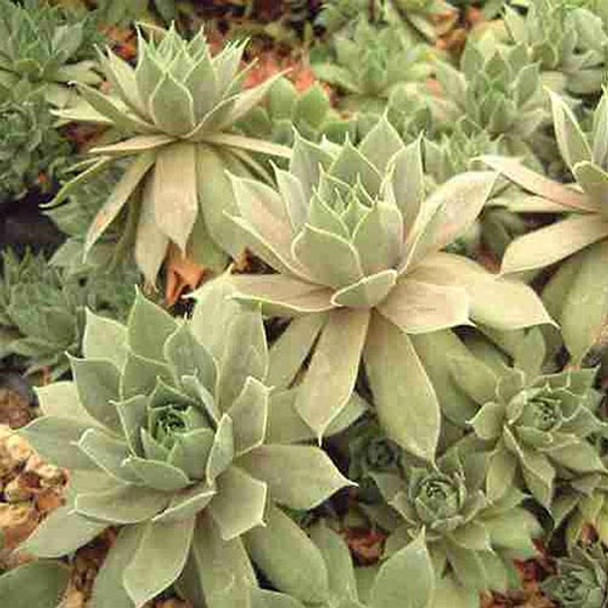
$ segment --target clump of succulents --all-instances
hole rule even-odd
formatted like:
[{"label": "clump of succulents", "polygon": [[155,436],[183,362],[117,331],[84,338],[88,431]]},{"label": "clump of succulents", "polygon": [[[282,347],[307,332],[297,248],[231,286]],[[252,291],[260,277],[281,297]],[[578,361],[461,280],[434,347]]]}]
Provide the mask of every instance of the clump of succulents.
[{"label": "clump of succulents", "polygon": [[362,18],[350,36],[340,35],[335,37],[334,44],[335,62],[313,64],[313,68],[318,78],[335,86],[344,95],[340,102],[340,107],[354,111],[370,111],[382,113],[393,88],[400,83],[408,83],[413,86],[427,78],[431,69],[429,61],[431,56],[429,48],[424,45],[412,43],[404,34],[394,27],[386,27],[378,30]]},{"label": "clump of succulents", "polygon": [[560,154],[576,180],[575,186],[555,182],[522,166],[517,160],[504,157],[484,157],[487,163],[501,172],[513,182],[533,195],[520,194],[519,211],[569,214],[564,219],[518,238],[507,248],[502,264],[502,273],[517,273],[543,268],[565,259],[545,288],[542,296],[553,317],[559,322],[565,344],[574,362],[579,363],[599,337],[604,321],[606,306],[606,282],[601,271],[608,256],[608,223],[606,219],[605,205],[608,188],[608,150],[606,134],[608,127],[608,94],[604,93],[594,113],[591,134],[584,133],[575,116],[562,98],[552,94],[553,120]]},{"label": "clump of succulents", "polygon": [[[452,4],[444,0],[371,0],[325,0],[317,21],[330,34],[346,30],[353,27],[357,20],[363,16],[372,23],[380,24],[389,23],[399,27],[409,38],[418,39],[434,42],[453,22],[456,16],[456,10]],[[443,19],[447,22],[443,25],[439,22]]]},{"label": "clump of succulents", "polygon": [[9,249],[3,253],[2,279],[0,283],[0,324],[3,329],[2,355],[14,354],[25,359],[28,373],[47,370],[51,378],[59,378],[69,370],[69,355],[77,355],[80,351],[84,325],[84,307],[89,306],[101,314],[120,318],[125,316],[133,300],[135,283],[139,280],[139,275],[123,268],[113,274],[102,272],[81,277],[69,277],[49,264],[43,254],[32,254],[29,250],[21,260]]},{"label": "clump of succulents", "polygon": [[143,19],[150,14],[157,14],[163,19],[165,23],[170,24],[177,16],[177,9],[175,0],[131,0],[126,3],[120,0],[97,0],[97,19],[104,24],[113,25],[127,24],[134,21]]},{"label": "clump of succulents", "polygon": [[539,62],[542,72],[542,78],[552,89],[578,96],[583,96],[601,93],[601,86],[605,79],[607,66],[608,34],[604,29],[601,18],[595,15],[589,10],[583,7],[573,8],[566,0],[533,0],[530,4],[527,14],[524,18],[513,8],[506,6],[504,19],[510,35],[516,45],[525,45],[532,61]]},{"label": "clump of succulents", "polygon": [[332,141],[343,142],[347,136],[355,139],[355,126],[352,121],[341,118],[340,114],[331,108],[330,99],[321,85],[316,84],[300,94],[292,82],[283,76],[270,89],[263,104],[255,108],[243,119],[240,126],[247,135],[276,142],[285,145],[292,146],[294,142],[294,127],[304,138],[318,142],[324,134]]},{"label": "clump of succulents", "polygon": [[469,40],[462,55],[459,70],[445,62],[437,63],[437,76],[442,94],[434,101],[442,123],[448,126],[460,122],[465,132],[477,133],[484,130],[491,138],[502,137],[501,146],[512,154],[520,156],[533,156],[532,144],[540,128],[550,122],[550,111],[548,101],[541,82],[539,65],[529,59],[525,45],[505,46],[498,43],[492,34],[488,33],[477,40]]},{"label": "clump of succulents", "polygon": [[432,555],[432,577],[438,587],[443,579],[448,579],[452,587],[453,601],[458,600],[464,606],[475,608],[479,605],[478,592],[492,590],[503,592],[520,584],[512,559],[529,559],[537,553],[532,540],[540,534],[540,526],[532,515],[520,505],[526,496],[511,485],[506,484],[503,497],[492,499],[486,494],[484,486],[485,474],[489,464],[488,453],[462,449],[456,444],[439,459],[436,467],[410,466],[404,477],[379,472],[374,477],[386,502],[376,513],[389,509],[393,517],[381,516],[381,522],[393,522],[385,548],[385,554],[389,557],[423,533],[428,554]]},{"label": "clump of succulents", "polygon": [[10,99],[0,102],[0,203],[20,198],[31,188],[36,186],[45,191],[52,183],[56,173],[66,162],[72,151],[72,146],[52,125],[53,119],[39,94],[26,94],[27,87],[19,87]]},{"label": "clump of succulents", "polygon": [[0,97],[10,96],[10,92],[18,83],[25,81],[42,90],[45,100],[55,107],[64,108],[73,101],[73,92],[67,85],[73,81],[90,85],[98,85],[102,80],[95,68],[91,43],[94,30],[86,22],[68,18],[61,9],[35,0],[26,0],[23,5],[7,0],[0,1]]},{"label": "clump of succulents", "polygon": [[[278,191],[253,180],[231,177],[240,214],[233,217],[248,248],[277,272],[272,274],[232,276],[239,300],[261,303],[265,313],[294,319],[278,341],[277,361],[286,374],[298,369],[314,350],[296,401],[297,410],[319,438],[348,401],[363,357],[380,422],[397,445],[427,460],[432,460],[439,435],[439,405],[416,348],[416,339],[423,334],[470,323],[470,319],[490,326],[511,329],[551,322],[535,293],[525,285],[497,278],[471,260],[440,251],[471,227],[494,186],[496,175],[488,171],[460,173],[426,197],[420,141],[406,146],[386,119],[382,119],[358,146],[319,145],[297,138],[289,171],[276,170]],[[405,364],[397,369],[386,362],[399,360]]]},{"label": "clump of succulents", "polygon": [[269,360],[261,315],[257,307],[243,307],[230,299],[231,287],[221,277],[205,285],[196,295],[196,309],[190,320],[177,320],[139,294],[126,325],[88,312],[82,359],[70,358],[74,382],[53,383],[37,391],[44,415],[20,431],[41,455],[71,471],[68,503],[51,514],[24,544],[27,551],[41,557],[53,558],[71,553],[111,525],[123,526],[97,577],[92,600],[95,605],[132,605],[140,607],[173,584],[196,606],[239,606],[257,585],[253,562],[274,586],[304,602],[319,603],[328,598],[328,580],[323,561],[314,544],[281,508],[312,509],[342,487],[350,485],[318,446],[293,444],[301,424],[289,401],[274,399],[265,383]]},{"label": "clump of succulents", "polygon": [[565,608],[605,608],[608,601],[608,561],[604,548],[600,545],[596,545],[590,548],[584,549],[579,547],[575,548],[572,556],[560,559],[557,564],[557,572],[542,583],[542,590],[551,598]]},{"label": "clump of succulents", "polygon": [[[73,180],[74,185],[97,173],[103,167],[121,158],[130,159],[124,174],[92,222],[85,243],[85,253],[91,248],[125,206],[134,207],[134,253],[137,264],[149,282],[154,282],[171,242],[199,263],[217,270],[223,267],[227,259],[226,252],[234,256],[241,252],[241,246],[225,216],[236,209],[225,172],[229,170],[243,176],[265,175],[265,170],[251,155],[251,151],[289,156],[290,149],[265,141],[248,138],[233,131],[234,125],[257,105],[273,83],[273,78],[252,89],[242,91],[243,72],[239,68],[245,44],[232,42],[213,58],[202,30],[190,41],[185,41],[173,27],[157,42],[140,37],[137,64],[134,68],[110,51],[99,57],[106,76],[112,85],[112,94],[105,94],[84,84],[78,84],[78,89],[91,108],[75,112],[65,111],[60,114],[65,118],[114,126],[126,135],[117,143],[94,148],[91,153],[100,157],[96,163]],[[58,201],[65,197],[71,187],[69,183],[58,196]]]},{"label": "clump of succulents", "polygon": [[468,423],[486,451],[491,453],[486,485],[488,498],[499,501],[510,488],[519,486],[527,490],[546,510],[551,510],[557,481],[579,476],[607,473],[593,439],[606,433],[606,425],[596,415],[602,395],[593,388],[595,369],[567,370],[559,373],[543,374],[541,368],[545,358],[545,343],[539,330],[532,330],[521,342],[515,353],[514,367],[488,365],[489,358],[476,360],[470,356],[461,357],[455,356],[451,359],[452,378],[460,390],[478,405],[478,410]]}]

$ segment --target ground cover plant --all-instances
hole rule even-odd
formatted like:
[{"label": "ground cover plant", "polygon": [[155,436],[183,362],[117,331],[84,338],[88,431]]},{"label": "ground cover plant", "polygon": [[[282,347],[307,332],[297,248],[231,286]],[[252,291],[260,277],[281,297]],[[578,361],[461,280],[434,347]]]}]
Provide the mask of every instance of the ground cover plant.
[{"label": "ground cover plant", "polygon": [[0,561],[0,605],[33,608],[497,608],[506,606],[601,608],[608,607],[608,239],[608,4],[602,0],[284,0],[186,1],[0,0]]}]

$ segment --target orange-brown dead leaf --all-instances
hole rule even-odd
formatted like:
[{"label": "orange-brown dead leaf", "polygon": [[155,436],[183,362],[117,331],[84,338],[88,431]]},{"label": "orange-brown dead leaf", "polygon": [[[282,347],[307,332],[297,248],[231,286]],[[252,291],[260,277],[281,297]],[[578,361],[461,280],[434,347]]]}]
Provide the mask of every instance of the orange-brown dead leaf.
[{"label": "orange-brown dead leaf", "polygon": [[197,264],[192,260],[184,256],[177,246],[171,244],[169,248],[168,257],[166,268],[166,277],[165,298],[168,306],[174,306],[184,292],[193,290],[200,285],[206,272],[205,268]]}]

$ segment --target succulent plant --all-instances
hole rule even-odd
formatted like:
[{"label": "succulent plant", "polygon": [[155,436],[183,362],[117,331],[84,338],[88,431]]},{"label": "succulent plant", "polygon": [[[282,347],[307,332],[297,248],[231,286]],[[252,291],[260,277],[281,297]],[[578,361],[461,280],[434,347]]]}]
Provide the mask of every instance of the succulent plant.
[{"label": "succulent plant", "polygon": [[[191,319],[181,322],[138,294],[126,326],[88,312],[82,359],[71,358],[74,382],[58,382],[37,390],[44,415],[20,431],[43,457],[71,470],[69,503],[52,513],[25,543],[24,549],[40,557],[56,557],[72,552],[111,525],[123,526],[95,582],[93,606],[141,606],[174,583],[195,606],[237,606],[257,583],[252,561],[277,588],[305,601],[322,602],[328,592],[327,576],[313,543],[279,506],[310,510],[343,486],[351,485],[319,447],[292,444],[304,426],[283,391],[273,398],[264,383],[269,363],[260,310],[230,301],[231,289],[222,277],[206,284],[196,295],[196,307]],[[311,433],[305,429],[303,439],[310,439]]]},{"label": "succulent plant", "polygon": [[[383,5],[384,18],[390,23],[400,23],[411,36],[421,38],[434,43],[442,33],[447,33],[457,18],[457,11],[451,3],[444,0],[384,0]],[[444,24],[440,24],[443,18]]]},{"label": "succulent plant", "polygon": [[547,510],[551,512],[556,481],[587,475],[608,473],[601,460],[597,447],[591,440],[607,432],[606,424],[597,417],[597,411],[602,395],[593,388],[596,369],[570,370],[549,374],[541,373],[546,351],[540,330],[531,330],[522,340],[515,352],[514,367],[487,365],[492,359],[486,355],[483,360],[468,356],[452,356],[450,363],[452,378],[460,390],[478,405],[478,410],[469,422],[474,434],[491,453],[486,486],[489,500],[499,500],[514,484],[525,489]]},{"label": "succulent plant", "polygon": [[340,101],[340,107],[350,110],[383,112],[392,89],[400,83],[408,83],[413,86],[427,78],[431,69],[429,61],[431,54],[429,47],[411,42],[404,34],[394,27],[386,27],[379,30],[370,25],[365,19],[361,17],[351,36],[342,35],[336,36],[334,42],[335,62],[313,64],[313,68],[318,78],[338,88],[345,95]]},{"label": "succulent plant", "polygon": [[504,157],[484,157],[485,162],[526,191],[519,198],[519,211],[525,212],[569,214],[565,219],[515,239],[507,249],[502,264],[502,273],[514,273],[543,268],[565,259],[544,290],[543,298],[550,313],[559,322],[565,344],[574,362],[578,364],[598,338],[605,319],[607,300],[606,282],[598,269],[602,268],[608,255],[608,222],[606,218],[605,204],[608,187],[608,153],[606,133],[608,126],[608,94],[604,94],[594,114],[591,136],[584,133],[573,113],[562,98],[552,93],[553,118],[559,151],[576,180],[574,185],[555,182],[522,166],[517,160]]},{"label": "succulent plant", "polygon": [[[238,299],[259,302],[267,314],[295,318],[273,348],[278,366],[275,379],[294,376],[317,342],[295,406],[319,438],[345,405],[353,389],[362,353],[381,424],[399,446],[432,461],[439,431],[439,409],[434,392],[412,342],[417,335],[469,323],[470,319],[506,329],[551,322],[535,293],[525,285],[496,278],[471,260],[439,251],[471,227],[489,195],[497,176],[490,172],[467,172],[454,177],[425,199],[420,141],[406,146],[384,117],[358,146],[317,145],[297,137],[289,171],[276,170],[279,192],[257,182],[237,177],[231,178],[241,217],[232,217],[249,249],[275,270],[277,274],[233,275]],[[387,361],[404,362],[398,369]]]},{"label": "succulent plant", "polygon": [[[563,526],[567,548],[570,552],[579,541],[585,540],[586,533],[591,529],[596,533],[601,542],[608,546],[608,475],[600,473],[591,474],[575,474],[568,480],[561,483],[556,490],[556,495],[551,511],[556,530]],[[605,468],[607,464],[604,456],[603,461]]]},{"label": "succulent plant", "polygon": [[236,257],[242,250],[225,216],[225,212],[233,212],[235,208],[225,170],[248,176],[267,173],[250,155],[250,151],[290,156],[290,149],[266,141],[256,140],[231,132],[233,125],[250,111],[262,98],[275,80],[271,79],[257,87],[241,92],[243,73],[238,71],[245,45],[241,43],[230,44],[220,53],[212,58],[202,29],[190,42],[182,39],[173,27],[158,42],[146,41],[140,35],[137,68],[133,68],[112,52],[99,56],[107,78],[113,85],[114,98],[84,84],[77,87],[91,108],[75,112],[66,111],[59,114],[65,118],[113,125],[129,136],[117,143],[94,148],[91,153],[102,158],[61,189],[55,202],[63,201],[70,189],[118,158],[130,156],[130,162],[123,176],[91,224],[85,243],[85,252],[89,251],[125,205],[134,208],[134,250],[136,262],[149,282],[154,282],[170,243],[174,243],[197,262],[217,270],[223,268],[227,259],[225,251]]},{"label": "succulent plant", "polygon": [[353,121],[341,118],[340,114],[331,108],[331,102],[323,87],[317,83],[301,94],[292,82],[283,76],[270,89],[263,105],[258,106],[243,118],[241,127],[248,136],[271,140],[282,145],[292,146],[294,142],[294,128],[305,138],[318,143],[324,134],[331,140],[341,144],[348,135],[351,139],[356,139],[356,126]]},{"label": "succulent plant", "polygon": [[604,550],[599,544],[586,550],[578,547],[574,549],[574,554],[570,557],[560,559],[557,563],[558,573],[551,576],[542,583],[542,590],[551,598],[565,608],[605,608],[608,602],[608,560]]},{"label": "succulent plant", "polygon": [[543,81],[554,90],[577,96],[582,96],[601,93],[601,87],[606,75],[608,51],[608,33],[604,29],[602,20],[588,9],[581,7],[573,8],[567,0],[532,0],[525,18],[512,7],[506,6],[504,20],[514,43],[525,45],[532,60],[540,63]]},{"label": "succulent plant", "polygon": [[[329,600],[320,604],[314,604],[320,608],[332,608],[336,606],[347,608],[399,608],[403,606],[440,608],[452,588],[442,582],[434,589],[431,558],[425,546],[423,533],[388,559],[385,563],[378,567],[354,568],[347,544],[325,521],[320,521],[310,529],[310,535],[322,558],[329,576]],[[255,590],[253,594],[253,605],[257,608],[304,608],[305,605],[288,595],[264,590]]]},{"label": "succulent plant", "polygon": [[514,155],[533,156],[531,145],[540,127],[550,122],[549,105],[542,87],[539,64],[530,61],[525,44],[510,47],[499,44],[490,32],[477,39],[469,40],[462,55],[459,70],[445,62],[437,63],[437,76],[442,94],[434,100],[439,119],[449,131],[451,125],[461,122],[465,132],[474,134],[484,130],[492,139],[501,137],[501,145]]},{"label": "succulent plant", "polygon": [[0,104],[0,203],[21,198],[31,186],[38,185],[43,191],[52,184],[56,171],[62,167],[72,153],[72,146],[52,125],[53,119],[40,96],[35,94],[26,95],[22,87],[18,87],[18,91],[13,95],[13,99],[7,99]]},{"label": "succulent plant", "polygon": [[[488,453],[467,450],[456,444],[438,460],[436,468],[411,466],[404,477],[383,473],[376,474],[375,479],[395,522],[385,546],[385,555],[390,556],[423,532],[428,553],[432,556],[433,578],[437,583],[447,577],[453,586],[453,601],[458,600],[465,606],[475,608],[480,604],[477,592],[490,590],[503,591],[518,586],[519,580],[512,559],[529,559],[537,552],[532,541],[540,532],[540,527],[534,517],[520,505],[525,496],[513,486],[508,486],[502,498],[491,500],[484,491],[484,480],[489,461]],[[381,521],[392,521],[386,515]]]},{"label": "succulent plant", "polygon": [[69,368],[68,354],[76,356],[80,351],[84,320],[84,307],[88,305],[99,313],[114,317],[123,317],[130,307],[134,296],[134,285],[140,276],[121,267],[114,275],[103,272],[76,277],[67,277],[59,270],[49,265],[43,254],[35,255],[28,251],[21,261],[12,250],[8,249],[3,254],[3,275],[0,284],[0,324],[5,331],[2,355],[14,354],[26,359],[27,371],[31,373],[48,368],[51,378],[60,378]]},{"label": "succulent plant", "polygon": [[[127,212],[132,209],[123,210],[89,250],[85,257],[85,247],[86,235],[93,220],[124,174],[125,170],[124,162],[119,161],[104,168],[95,176],[72,188],[60,204],[52,206],[46,205],[44,212],[67,237],[65,241],[54,253],[50,261],[52,265],[62,268],[68,275],[86,274],[99,269],[123,265],[134,265],[128,254],[129,241],[133,238],[134,222]],[[67,177],[68,173],[64,171],[62,177]]]},{"label": "succulent plant", "polygon": [[177,16],[176,0],[131,0],[127,3],[120,0],[97,0],[98,11],[97,18],[104,24],[112,25],[125,24],[142,19],[149,13],[158,13],[165,23],[170,24]]},{"label": "succulent plant", "polygon": [[61,9],[36,0],[25,0],[23,5],[7,0],[0,0],[0,96],[7,96],[20,81],[24,80],[41,89],[47,102],[56,107],[65,107],[73,101],[73,91],[66,85],[72,81],[92,85],[100,84],[101,78],[95,69],[95,62],[88,58],[81,59],[78,55],[86,48],[86,54],[92,55],[91,35],[92,29],[83,21],[70,20]]}]

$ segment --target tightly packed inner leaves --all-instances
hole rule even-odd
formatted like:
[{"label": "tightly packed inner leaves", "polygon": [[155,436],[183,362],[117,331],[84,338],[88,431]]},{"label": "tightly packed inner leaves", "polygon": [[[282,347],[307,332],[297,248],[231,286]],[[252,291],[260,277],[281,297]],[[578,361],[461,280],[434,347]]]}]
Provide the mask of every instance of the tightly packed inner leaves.
[{"label": "tightly packed inner leaves", "polygon": [[[27,467],[11,467],[14,483],[0,471],[0,570],[8,555],[25,563],[0,575],[0,605],[75,608],[68,592],[78,587],[88,608],[157,608],[167,601],[193,608],[467,608],[509,605],[531,595],[528,605],[604,608],[608,605],[608,415],[606,398],[608,291],[605,277],[608,189],[608,11],[596,0],[481,0],[457,7],[455,2],[327,0],[318,10],[292,1],[278,21],[260,26],[258,2],[237,10],[166,1],[134,4],[135,24],[109,0],[90,6],[0,1],[0,99],[6,122],[0,126],[1,236],[11,235],[19,205],[57,231],[35,252],[19,234],[4,253],[0,283],[0,351],[6,368],[21,370],[35,387],[36,409],[17,435],[66,482],[64,493],[17,548],[1,516],[37,495]],[[258,53],[277,53],[277,66],[300,60],[301,79],[278,69],[260,79],[251,62]],[[75,575],[75,563],[95,546],[97,572]]]}]

